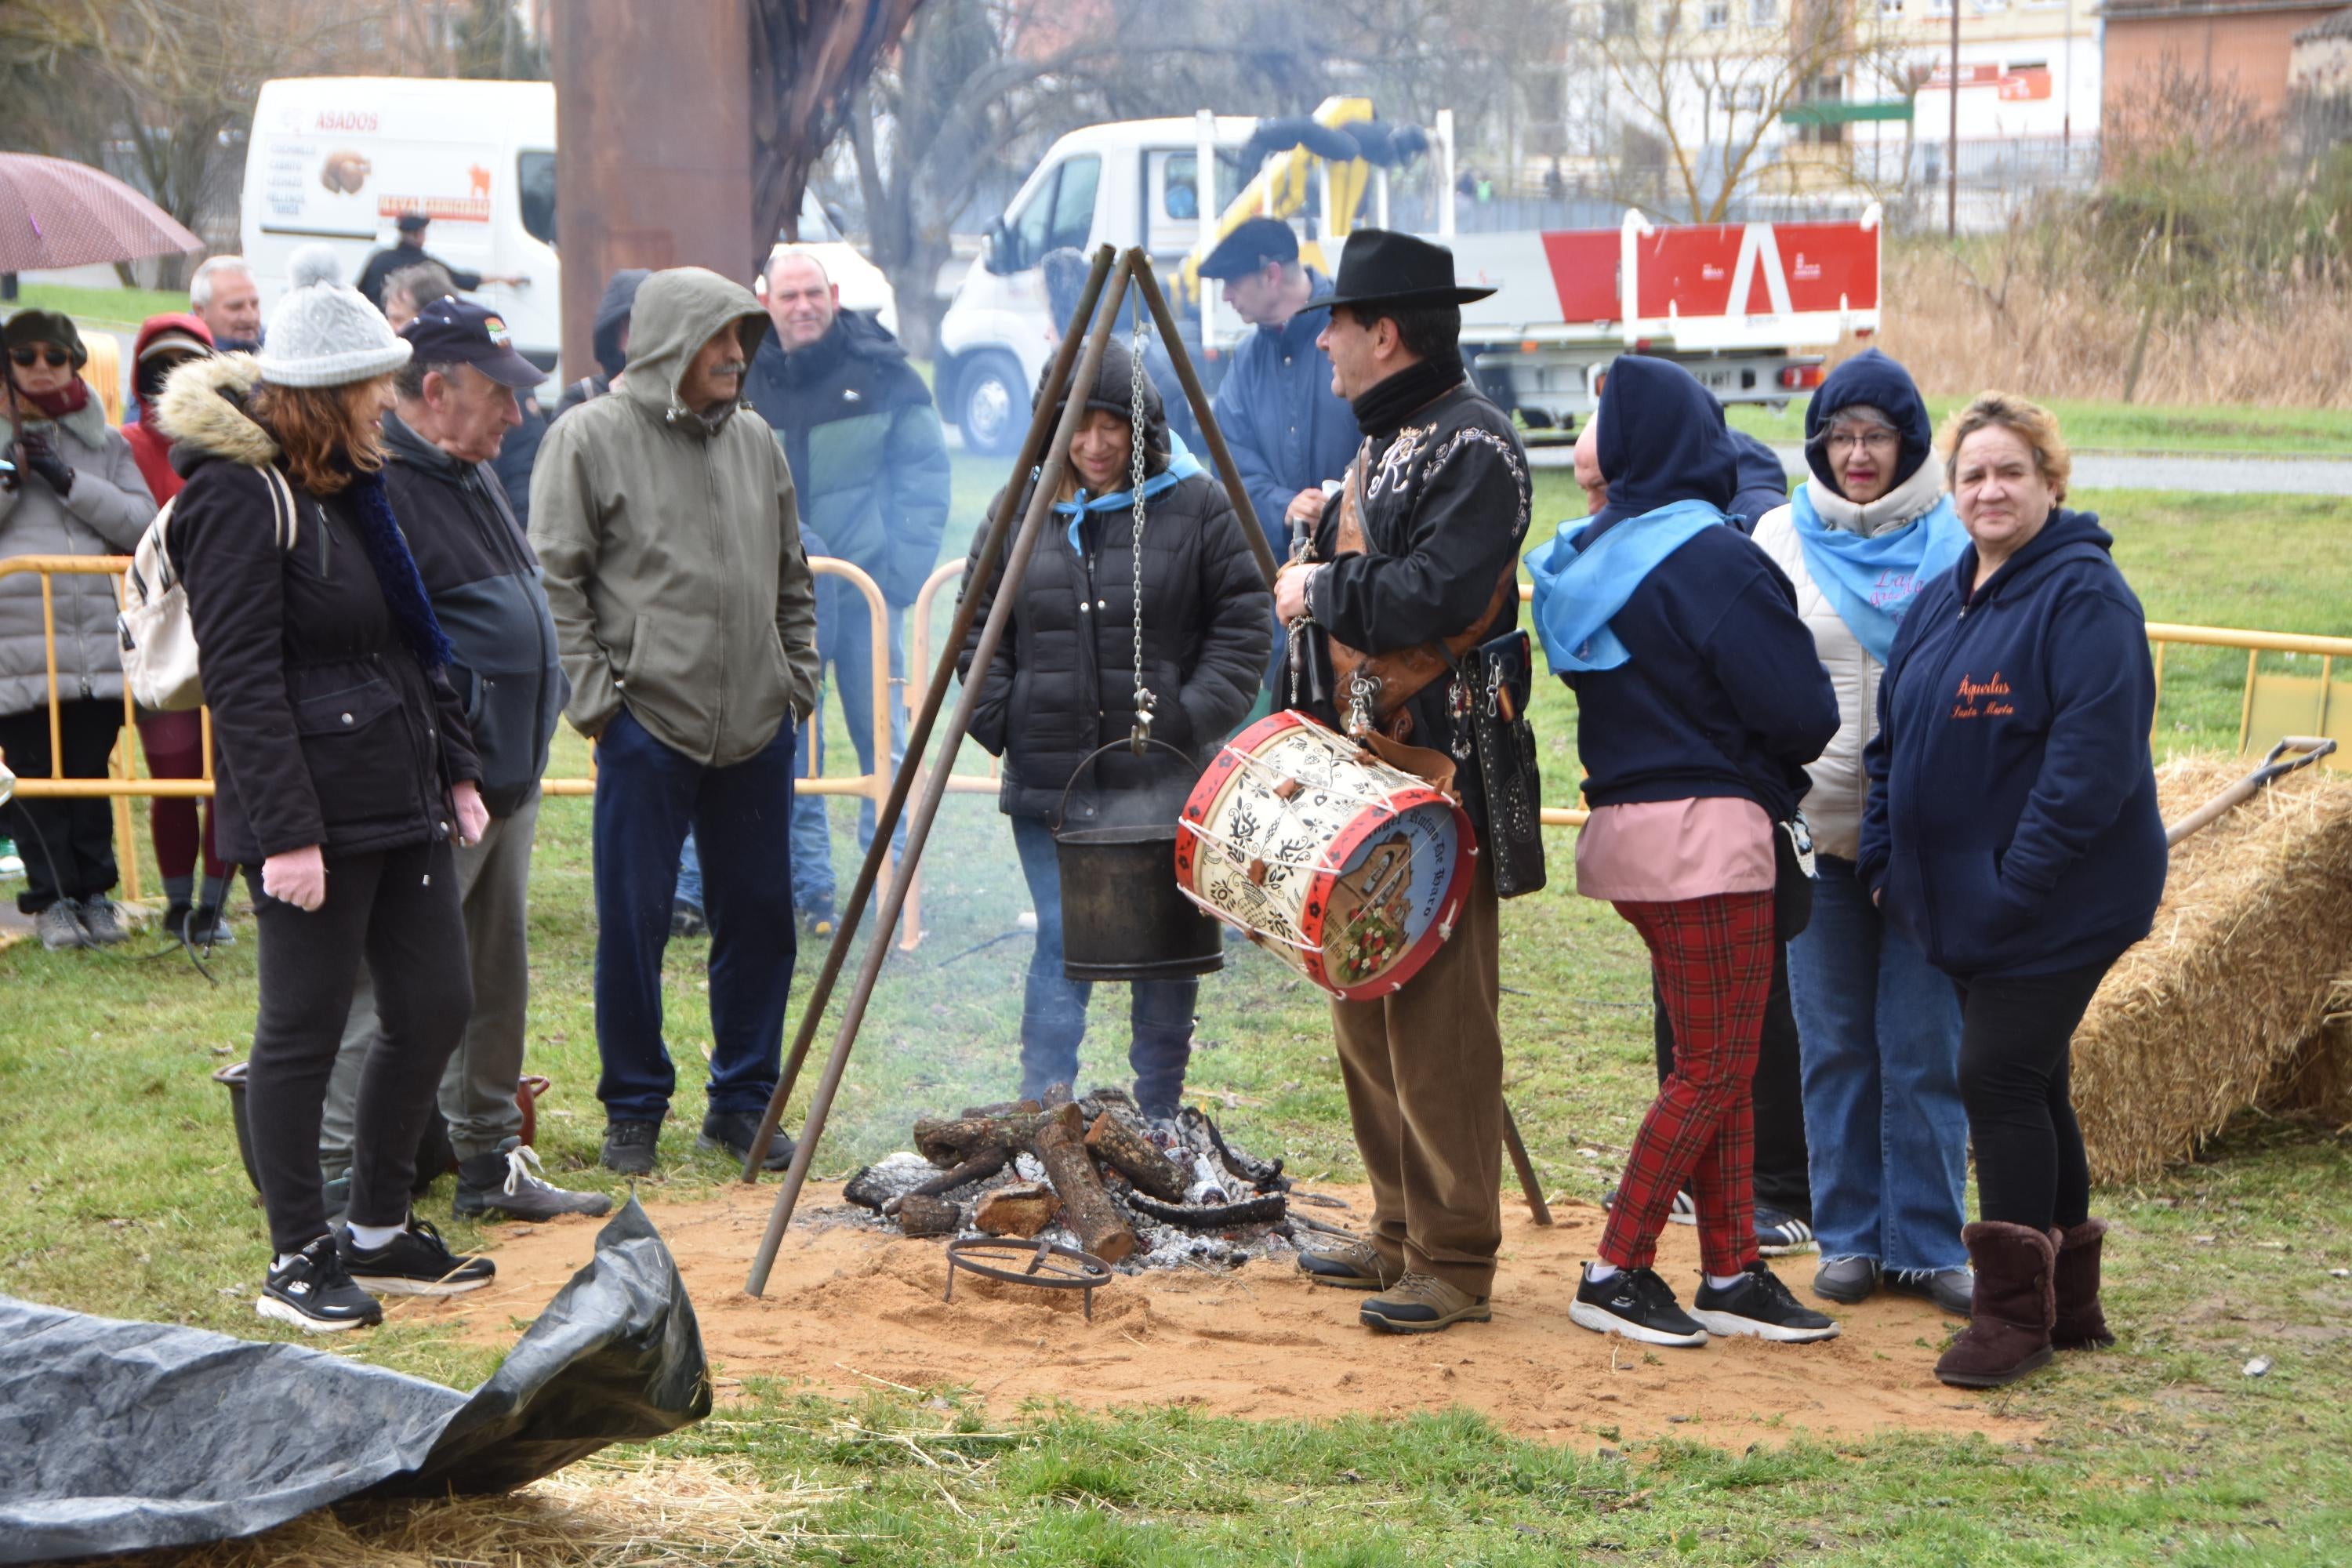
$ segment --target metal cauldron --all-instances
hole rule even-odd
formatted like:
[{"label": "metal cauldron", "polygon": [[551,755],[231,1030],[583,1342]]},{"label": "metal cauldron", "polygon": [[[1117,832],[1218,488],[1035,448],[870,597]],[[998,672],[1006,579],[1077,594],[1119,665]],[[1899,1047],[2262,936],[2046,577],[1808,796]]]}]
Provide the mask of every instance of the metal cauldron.
[{"label": "metal cauldron", "polygon": [[[1099,803],[1082,799],[1074,814],[1072,795],[1079,779],[1105,752],[1131,748],[1131,742],[1118,742],[1091,752],[1075,770],[1054,826],[1061,894],[1065,974],[1075,981],[1139,981],[1179,978],[1215,972],[1224,963],[1223,927],[1184,896],[1173,870],[1181,794],[1171,796],[1169,821],[1102,826]],[[1195,773],[1190,755],[1168,742],[1153,740],[1144,744],[1172,752]]]}]

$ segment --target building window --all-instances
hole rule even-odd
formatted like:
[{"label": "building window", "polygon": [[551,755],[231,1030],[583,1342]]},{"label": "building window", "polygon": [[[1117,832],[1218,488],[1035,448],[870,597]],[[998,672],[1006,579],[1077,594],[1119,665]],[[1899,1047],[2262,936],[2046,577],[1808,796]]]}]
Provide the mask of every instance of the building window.
[{"label": "building window", "polygon": [[1898,17],[1904,14],[1905,0],[1877,0],[1881,16]]},{"label": "building window", "polygon": [[1779,0],[1749,0],[1748,12],[1748,21],[1750,26],[1758,27],[1770,27],[1779,21]]},{"label": "building window", "polygon": [[1703,9],[1703,27],[1707,30],[1717,30],[1727,28],[1729,21],[1730,7],[1729,0],[1706,0]]}]

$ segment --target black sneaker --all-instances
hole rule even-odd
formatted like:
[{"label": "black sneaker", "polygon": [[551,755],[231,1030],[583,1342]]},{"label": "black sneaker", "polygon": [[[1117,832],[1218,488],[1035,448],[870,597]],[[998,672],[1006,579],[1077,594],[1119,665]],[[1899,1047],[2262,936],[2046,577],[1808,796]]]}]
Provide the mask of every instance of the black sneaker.
[{"label": "black sneaker", "polygon": [[367,1250],[355,1246],[348,1224],[338,1232],[337,1238],[344,1267],[356,1285],[378,1294],[446,1296],[459,1294],[490,1283],[496,1265],[486,1257],[460,1257],[452,1253],[430,1223],[411,1216],[405,1230],[383,1247]]},{"label": "black sneaker", "polygon": [[608,1121],[601,1155],[601,1164],[615,1173],[635,1176],[651,1174],[655,1169],[660,1122],[650,1121],[631,1121],[616,1120]]},{"label": "black sneaker", "polygon": [[1759,1254],[1765,1258],[1781,1257],[1813,1252],[1818,1243],[1808,1222],[1759,1202],[1753,1208],[1754,1228]]},{"label": "black sneaker", "polygon": [[1721,1289],[1705,1283],[1695,1296],[1692,1315],[1711,1333],[1727,1336],[1745,1335],[1781,1342],[1810,1342],[1836,1337],[1842,1330],[1835,1321],[1798,1302],[1785,1286],[1761,1260],[1749,1264],[1738,1282]]},{"label": "black sneaker", "polygon": [[289,1323],[311,1333],[338,1331],[381,1323],[383,1311],[374,1297],[358,1286],[344,1268],[334,1236],[320,1237],[281,1266],[268,1269],[263,1293],[254,1303],[257,1316]]},{"label": "black sneaker", "polygon": [[1587,1264],[1583,1280],[1571,1303],[1570,1319],[1580,1326],[1606,1334],[1616,1334],[1647,1344],[1675,1347],[1699,1347],[1706,1343],[1707,1329],[1680,1309],[1671,1289],[1653,1268],[1618,1269],[1604,1284],[1592,1283]]},{"label": "black sneaker", "polygon": [[[761,1117],[752,1113],[721,1113],[714,1111],[705,1115],[697,1147],[706,1151],[724,1151],[740,1164],[748,1157],[761,1123]],[[795,1151],[794,1140],[779,1129],[772,1139],[762,1169],[779,1172],[788,1169]]]},{"label": "black sneaker", "polygon": [[459,1217],[484,1216],[529,1221],[544,1220],[568,1215],[600,1216],[611,1211],[611,1199],[604,1194],[564,1190],[544,1181],[535,1150],[510,1136],[494,1152],[461,1161],[453,1213]]},{"label": "black sneaker", "polygon": [[180,925],[166,925],[168,930],[192,946],[205,948],[236,946],[236,939],[223,910],[216,906],[198,905],[187,913]]},{"label": "black sneaker", "polygon": [[709,929],[704,910],[682,900],[676,900],[673,904],[669,932],[673,938],[692,939],[707,935]]}]

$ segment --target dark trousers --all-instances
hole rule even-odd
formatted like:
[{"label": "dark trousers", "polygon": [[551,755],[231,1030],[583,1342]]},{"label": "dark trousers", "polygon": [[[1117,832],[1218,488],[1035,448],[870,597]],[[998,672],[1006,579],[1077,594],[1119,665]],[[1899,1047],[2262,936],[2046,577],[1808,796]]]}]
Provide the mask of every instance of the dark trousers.
[{"label": "dark trousers", "polygon": [[1962,1022],[1958,1082],[1975,1153],[1981,1219],[2020,1225],[2040,1231],[2077,1226],[2088,1219],[2089,1179],[2084,1144],[2071,1101],[2071,1045],[2073,1034],[2113,959],[2072,970],[2044,975],[1985,977],[1959,984]]},{"label": "dark trousers", "polygon": [[[212,801],[158,797],[150,802],[151,828],[160,872],[169,890],[176,881],[192,885],[200,847],[209,892],[216,894],[227,873],[215,848]],[[156,779],[195,779],[204,776],[204,724],[198,711],[141,711],[137,718],[139,735],[150,773]],[[216,898],[205,897],[202,902],[216,902]]]},{"label": "dark trousers", "polygon": [[472,1004],[470,972],[453,848],[446,840],[369,854],[328,857],[327,901],[311,912],[266,896],[257,871],[247,875],[259,942],[259,1010],[247,1074],[247,1102],[253,1151],[275,1250],[292,1253],[327,1233],[319,1150],[321,1112],[362,960],[373,983],[381,1026],[361,1073],[355,1111],[349,1218],[364,1226],[398,1226],[408,1215],[415,1153],[446,1062],[465,1032]]},{"label": "dark trousers", "polygon": [[690,826],[698,848],[710,944],[708,972],[713,1048],[707,1088],[712,1113],[761,1113],[780,1075],[782,1032],[796,954],[790,847],[794,725],[786,722],[761,753],[732,767],[707,767],[656,741],[624,707],[599,737],[593,826],[594,896],[598,924],[593,1003],[603,1073],[597,1093],[612,1121],[662,1121],[676,1088],[676,1071],[663,1036],[662,971],[682,846]]},{"label": "dark trousers", "polygon": [[[111,799],[102,796],[35,799],[19,796],[0,810],[0,831],[16,839],[26,868],[26,887],[17,900],[20,912],[34,916],[61,900],[80,900],[105,894],[117,883]],[[68,778],[106,777],[109,760],[123,718],[121,699],[87,699],[59,703],[62,775]],[[0,751],[10,771],[21,778],[47,777],[53,769],[47,710],[46,706],[0,717]]]},{"label": "dark trousers", "polygon": [[[1752,1088],[1754,1123],[1754,1202],[1811,1223],[1809,1161],[1802,1100],[1800,1042],[1789,986],[1787,944],[1775,941],[1771,981]],[[1675,1040],[1672,1021],[1654,977],[1654,1031],[1658,1076],[1662,1086],[1675,1067]]]}]

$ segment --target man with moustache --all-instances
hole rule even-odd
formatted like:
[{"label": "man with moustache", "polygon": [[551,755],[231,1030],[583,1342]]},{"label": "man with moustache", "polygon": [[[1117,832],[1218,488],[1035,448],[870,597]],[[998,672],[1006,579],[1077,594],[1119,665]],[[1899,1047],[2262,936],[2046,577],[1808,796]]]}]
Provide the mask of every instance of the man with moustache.
[{"label": "man with moustache", "polygon": [[[624,1174],[650,1173],[677,1078],[662,1033],[662,969],[682,844],[690,826],[702,848],[713,1047],[700,1145],[746,1158],[781,1068],[782,1033],[795,957],[789,832],[795,725],[811,711],[817,680],[814,583],[801,540],[794,482],[782,447],[759,414],[740,403],[746,369],[769,321],[749,289],[700,268],[655,272],[636,293],[623,386],[576,408],[551,429],[533,476],[530,528],[572,691],[567,715],[599,747],[593,833],[597,935],[595,1011],[607,1121],[603,1163]],[[770,1168],[789,1163],[790,1140],[772,1144]]]},{"label": "man with moustache", "polygon": [[[1532,498],[1525,453],[1508,417],[1470,384],[1459,353],[1460,305],[1493,291],[1456,286],[1451,252],[1407,235],[1360,228],[1346,247],[1318,344],[1330,360],[1333,389],[1349,401],[1364,436],[1339,502],[1322,509],[1313,563],[1288,565],[1276,581],[1276,619],[1369,655],[1397,653],[1462,634],[1492,616],[1483,636],[1502,636],[1517,625],[1517,596],[1497,587],[1516,568]],[[1332,1003],[1335,1033],[1355,1136],[1376,1199],[1370,1237],[1343,1249],[1302,1253],[1300,1268],[1318,1283],[1373,1292],[1359,1313],[1368,1326],[1393,1332],[1428,1332],[1490,1318],[1488,1300],[1499,1242],[1502,1118],[1497,894],[1488,856],[1481,855],[1455,929],[1432,959],[1400,989],[1379,1000]],[[1485,788],[1467,731],[1469,696],[1443,676],[1416,693],[1385,728],[1393,737],[1453,756],[1463,799],[1483,844]],[[1339,554],[1340,521],[1351,504],[1361,521],[1362,551]],[[1328,720],[1360,722],[1344,690]]]}]

